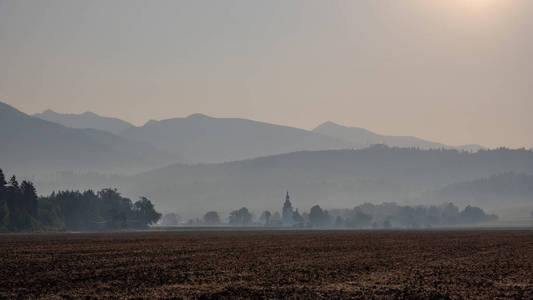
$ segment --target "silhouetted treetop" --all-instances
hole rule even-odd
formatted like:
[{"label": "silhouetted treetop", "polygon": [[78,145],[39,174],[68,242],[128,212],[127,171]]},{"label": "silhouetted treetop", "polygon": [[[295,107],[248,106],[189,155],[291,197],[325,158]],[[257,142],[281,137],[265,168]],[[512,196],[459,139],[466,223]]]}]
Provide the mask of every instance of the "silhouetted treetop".
[{"label": "silhouetted treetop", "polygon": [[208,225],[215,225],[220,224],[220,218],[217,212],[215,211],[210,211],[206,213],[203,218],[205,224]]},{"label": "silhouetted treetop", "polygon": [[87,231],[110,230],[134,228],[142,229],[158,221],[161,216],[154,208],[150,200],[144,197],[134,203],[129,199],[122,197],[118,191],[113,189],[104,189],[96,193],[91,190],[82,192],[78,191],[63,191],[55,192],[47,197],[38,197],[34,184],[26,179],[19,185],[14,175],[10,179],[8,187],[4,189],[5,183],[0,186],[0,231],[11,231],[15,232],[22,231],[61,230]]},{"label": "silhouetted treetop", "polygon": [[5,179],[6,179],[4,174],[1,168],[0,171],[0,188],[3,188],[7,183]]},{"label": "silhouetted treetop", "polygon": [[246,207],[242,207],[241,209],[232,211],[230,214],[229,219],[229,223],[232,225],[248,225],[252,223],[252,216],[251,214]]},{"label": "silhouetted treetop", "polygon": [[11,177],[9,182],[10,186],[14,189],[19,189],[19,184],[17,180],[15,175],[11,175],[13,176]]}]

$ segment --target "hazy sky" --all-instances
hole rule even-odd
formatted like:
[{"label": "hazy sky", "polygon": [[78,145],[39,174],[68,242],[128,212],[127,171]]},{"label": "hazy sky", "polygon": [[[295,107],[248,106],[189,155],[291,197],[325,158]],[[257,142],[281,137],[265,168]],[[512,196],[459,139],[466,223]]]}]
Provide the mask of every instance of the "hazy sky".
[{"label": "hazy sky", "polygon": [[149,120],[184,116],[198,112],[221,117],[240,117],[310,129],[327,120],[393,135],[413,135],[450,144],[478,143],[489,146],[533,147],[533,0],[420,0],[298,1],[294,0],[190,1],[107,1],[48,1],[0,0],[0,99],[28,113],[40,112],[48,108],[61,112],[79,113],[90,110],[104,115],[119,117],[139,125]]}]

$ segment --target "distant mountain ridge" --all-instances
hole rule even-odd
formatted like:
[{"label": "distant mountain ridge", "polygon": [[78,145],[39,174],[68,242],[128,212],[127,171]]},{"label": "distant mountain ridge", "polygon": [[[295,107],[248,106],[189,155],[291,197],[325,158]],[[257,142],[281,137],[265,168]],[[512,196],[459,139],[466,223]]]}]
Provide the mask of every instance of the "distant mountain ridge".
[{"label": "distant mountain ridge", "polygon": [[428,149],[452,149],[472,151],[477,151],[484,148],[477,145],[470,145],[454,147],[409,136],[387,136],[376,134],[366,129],[345,127],[328,121],[311,131],[297,128],[237,118],[217,118],[199,114],[193,114],[184,118],[176,118],[158,121],[152,120],[140,127],[130,127],[120,134],[126,138],[150,143],[162,150],[183,155],[191,163],[214,163],[232,161],[299,151],[310,151],[340,149],[359,149],[378,144],[382,144],[392,147],[398,147]]},{"label": "distant mountain ridge", "polygon": [[[325,208],[343,208],[368,202],[379,203],[385,201],[409,204],[421,204],[453,197],[498,207],[500,199],[507,195],[511,204],[528,201],[526,196],[515,196],[507,192],[489,201],[481,196],[483,188],[491,192],[488,188],[511,180],[522,187],[529,185],[532,177],[508,176],[493,178],[489,176],[509,172],[533,175],[533,151],[504,149],[482,150],[474,153],[459,151],[448,146],[412,137],[392,137],[382,136],[361,128],[349,128],[331,123],[324,124],[313,131],[237,118],[215,118],[196,113],[187,117],[147,122],[144,126],[127,128],[118,135],[98,129],[75,129],[27,115],[6,104],[0,104],[0,160],[0,167],[6,171],[32,175],[39,171],[64,171],[62,182],[71,187],[119,187],[129,197],[144,195],[152,198],[159,208],[172,211],[183,210],[193,213],[247,206],[252,209],[271,209],[280,204],[282,193],[289,188],[294,194],[294,204],[306,210],[315,203],[324,203]],[[57,177],[38,180],[46,192],[57,189]],[[490,178],[490,180],[477,182],[480,178]]]},{"label": "distant mountain ridge", "polygon": [[206,163],[232,161],[297,151],[335,149],[350,148],[349,143],[331,137],[325,136],[301,129],[238,118],[215,118],[200,114],[194,114],[184,118],[176,118],[159,121],[149,121],[144,126],[127,128],[120,136],[133,140],[147,142],[162,150],[183,155],[191,163]]},{"label": "distant mountain ridge", "polygon": [[179,161],[175,156],[171,156],[146,143],[134,142],[113,134],[109,132],[95,129],[75,129],[27,115],[4,103],[0,102],[0,128],[4,128],[0,132],[0,167],[13,172],[32,175],[36,173],[68,170],[108,172],[137,172]]},{"label": "distant mountain ridge", "polygon": [[476,145],[451,146],[440,143],[424,140],[416,137],[408,136],[388,136],[377,134],[366,129],[357,127],[347,127],[329,121],[320,125],[311,131],[321,134],[339,139],[351,143],[354,148],[362,148],[377,144],[383,144],[392,147],[413,147],[423,149],[438,149],[442,148],[449,149],[453,149],[469,151],[477,151],[484,148],[482,146]]},{"label": "distant mountain ridge", "polygon": [[61,114],[48,109],[41,113],[35,114],[32,116],[48,121],[60,124],[66,127],[81,129],[97,129],[106,131],[117,134],[134,125],[117,118],[103,117],[92,112],[87,112],[80,114]]},{"label": "distant mountain ridge", "polygon": [[116,118],[106,118],[90,112],[79,114],[61,114],[48,110],[34,116],[72,128],[89,128],[107,131],[121,136],[129,140],[148,143],[160,150],[180,156],[187,163],[213,163],[239,160],[291,152],[308,150],[312,151],[334,149],[359,149],[378,144],[382,144],[393,147],[411,147],[423,149],[454,149],[472,151],[477,151],[484,148],[477,145],[468,145],[455,147],[410,136],[388,136],[377,134],[366,129],[354,127],[347,127],[330,122],[326,122],[311,131],[297,128],[237,118],[217,118],[198,113],[182,118],[175,118],[157,121],[152,119],[142,126],[136,127],[129,123]]}]

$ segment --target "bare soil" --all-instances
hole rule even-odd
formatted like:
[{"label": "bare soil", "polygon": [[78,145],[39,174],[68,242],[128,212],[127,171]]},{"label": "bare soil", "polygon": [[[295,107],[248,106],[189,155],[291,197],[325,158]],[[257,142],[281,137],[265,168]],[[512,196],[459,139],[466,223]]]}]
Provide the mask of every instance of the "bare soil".
[{"label": "bare soil", "polygon": [[240,231],[139,232],[123,233],[68,234],[12,234],[0,235],[0,298],[225,298],[400,298],[447,299],[478,298],[482,299],[511,298],[533,299],[533,231]]}]

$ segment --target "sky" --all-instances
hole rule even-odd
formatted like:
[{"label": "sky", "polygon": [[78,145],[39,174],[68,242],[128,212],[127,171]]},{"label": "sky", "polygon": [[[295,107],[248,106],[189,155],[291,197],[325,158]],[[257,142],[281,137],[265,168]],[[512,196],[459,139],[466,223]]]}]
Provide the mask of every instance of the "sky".
[{"label": "sky", "polygon": [[201,113],[217,117],[238,117],[308,129],[326,121],[366,128],[378,133],[392,135],[411,135],[452,145],[475,143],[490,147],[533,147],[533,0],[389,0],[329,1],[311,0],[236,0],[215,1],[61,0],[0,0],[0,100],[30,114],[49,109],[64,113],[95,112],[102,115],[116,117],[141,125],[151,119],[163,119]]}]

